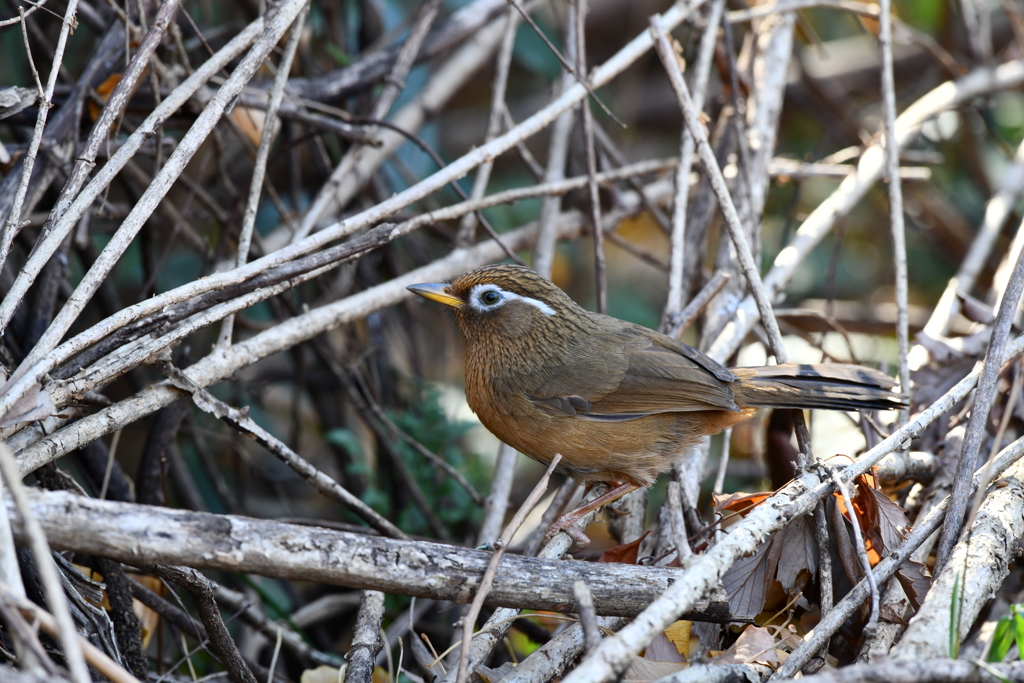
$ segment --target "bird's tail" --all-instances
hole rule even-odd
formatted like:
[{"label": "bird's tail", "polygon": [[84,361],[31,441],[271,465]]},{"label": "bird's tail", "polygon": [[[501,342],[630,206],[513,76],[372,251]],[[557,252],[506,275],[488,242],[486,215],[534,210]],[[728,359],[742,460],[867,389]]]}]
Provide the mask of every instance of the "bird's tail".
[{"label": "bird's tail", "polygon": [[738,368],[731,369],[738,379],[733,387],[736,403],[741,407],[809,408],[838,410],[897,409],[907,405],[907,396],[894,392],[895,380],[880,371],[850,364],[783,364],[775,366]]}]

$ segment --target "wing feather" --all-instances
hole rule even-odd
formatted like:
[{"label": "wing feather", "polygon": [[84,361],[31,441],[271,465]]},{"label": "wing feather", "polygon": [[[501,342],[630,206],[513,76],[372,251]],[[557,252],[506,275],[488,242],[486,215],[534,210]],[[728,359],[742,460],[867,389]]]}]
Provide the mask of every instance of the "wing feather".
[{"label": "wing feather", "polygon": [[677,345],[688,351],[685,355],[676,348],[656,343],[659,339],[624,335],[616,353],[595,354],[604,360],[599,363],[586,359],[546,369],[544,383],[529,393],[536,406],[548,413],[560,416],[603,421],[636,419],[656,413],[713,410],[738,410],[730,384],[734,375],[694,349],[682,344]]}]

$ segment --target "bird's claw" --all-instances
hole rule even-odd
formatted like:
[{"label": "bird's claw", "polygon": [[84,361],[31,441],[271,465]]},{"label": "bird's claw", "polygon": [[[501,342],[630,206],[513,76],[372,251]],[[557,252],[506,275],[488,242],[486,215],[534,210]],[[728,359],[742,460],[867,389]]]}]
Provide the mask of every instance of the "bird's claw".
[{"label": "bird's claw", "polygon": [[579,519],[571,514],[566,514],[556,520],[547,530],[545,536],[545,543],[549,542],[560,532],[564,532],[572,538],[576,549],[581,549],[585,548],[590,544],[590,540],[584,533],[573,525]]}]

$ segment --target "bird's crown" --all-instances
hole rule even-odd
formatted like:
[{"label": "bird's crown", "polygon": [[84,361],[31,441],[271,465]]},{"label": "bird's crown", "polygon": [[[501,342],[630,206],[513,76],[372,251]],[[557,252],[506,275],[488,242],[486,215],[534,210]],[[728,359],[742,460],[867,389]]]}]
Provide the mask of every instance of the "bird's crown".
[{"label": "bird's crown", "polygon": [[575,306],[574,302],[560,289],[548,280],[527,267],[509,264],[497,264],[482,267],[454,279],[445,289],[449,294],[461,300],[470,311],[483,314],[496,310],[513,301],[519,301],[532,306],[547,316],[554,316]]}]

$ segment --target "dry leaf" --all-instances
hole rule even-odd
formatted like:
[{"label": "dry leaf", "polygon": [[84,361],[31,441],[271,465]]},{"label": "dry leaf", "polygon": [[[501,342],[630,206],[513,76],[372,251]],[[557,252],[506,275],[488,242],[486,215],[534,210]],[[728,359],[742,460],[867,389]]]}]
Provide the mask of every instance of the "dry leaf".
[{"label": "dry leaf", "polygon": [[875,513],[874,517],[877,523],[877,531],[880,536],[881,546],[880,551],[883,556],[888,551],[895,550],[904,540],[910,524],[905,512],[901,507],[889,499],[883,492],[873,488],[868,488],[875,508]]},{"label": "dry leaf", "polygon": [[[900,583],[912,607],[915,611],[919,609],[922,601],[931,586],[932,580],[924,564],[910,560],[905,560],[894,575]],[[907,615],[908,618],[913,615]]]},{"label": "dry leaf", "polygon": [[[97,95],[105,102],[114,89],[120,81],[123,75],[122,73],[115,73],[110,76],[101,83],[95,88]],[[87,101],[87,107],[90,118],[94,121],[99,117],[102,107],[95,102],[91,101]]]},{"label": "dry leaf", "polygon": [[690,665],[686,664],[668,662],[652,661],[636,657],[633,658],[630,666],[623,676],[623,681],[651,681],[659,679],[681,671]]},{"label": "dry leaf", "polygon": [[680,620],[675,622],[665,629],[664,634],[670,642],[674,644],[679,654],[689,659],[691,652],[691,634],[693,623],[689,621]]},{"label": "dry leaf", "polygon": [[308,669],[302,672],[300,679],[300,683],[340,683],[344,677],[344,668],[340,669],[326,665],[322,665],[314,669]]},{"label": "dry leaf", "polygon": [[[140,622],[142,634],[142,642],[144,651],[148,647],[159,626],[161,615],[143,604],[133,597],[132,604],[136,615]],[[166,597],[167,591],[166,586],[159,578],[147,575],[133,574],[131,578],[162,597]]]},{"label": "dry leaf", "polygon": [[826,500],[826,509],[832,529],[832,539],[841,561],[845,575],[851,584],[856,584],[861,578],[860,565],[856,555],[856,550],[847,525],[849,521],[841,510],[842,502],[835,497]]},{"label": "dry leaf", "polygon": [[598,562],[608,562],[634,565],[637,563],[639,547],[642,541],[646,538],[650,531],[646,531],[641,537],[630,543],[619,545],[605,550],[600,557]]},{"label": "dry leaf", "polygon": [[[752,556],[738,560],[721,580],[729,597],[730,608],[734,614],[752,617],[767,609],[768,597],[774,593],[773,603],[781,594],[789,595],[800,589],[817,572],[817,553],[812,530],[807,517],[799,517],[774,535]],[[770,590],[777,580],[783,590]]]},{"label": "dry leaf", "polygon": [[668,662],[677,663],[685,663],[687,660],[685,656],[669,638],[663,633],[659,633],[646,648],[643,658],[650,661]]},{"label": "dry leaf", "polygon": [[737,616],[753,617],[762,611],[768,589],[769,580],[775,575],[775,565],[769,552],[771,542],[769,541],[758,548],[754,555],[737,560],[721,579],[729,599],[730,610]]},{"label": "dry leaf", "polygon": [[266,115],[265,111],[243,106],[234,106],[229,114],[231,120],[236,124],[240,131],[255,147],[259,146],[261,139]]},{"label": "dry leaf", "polygon": [[717,495],[713,495],[713,503],[716,510],[721,513],[727,510],[731,512],[745,512],[774,494],[774,492],[765,492],[751,493],[737,492],[726,496]]},{"label": "dry leaf", "polygon": [[768,629],[750,625],[740,635],[736,642],[719,657],[711,661],[712,664],[719,665],[758,663],[769,664],[776,664],[781,661],[776,651],[777,641]]},{"label": "dry leaf", "polygon": [[[780,582],[787,593],[791,593],[797,589],[802,589],[807,579],[817,574],[817,548],[810,517],[804,515],[794,520],[773,537],[772,541],[779,553],[775,578]],[[802,581],[800,575],[806,573]]]}]

